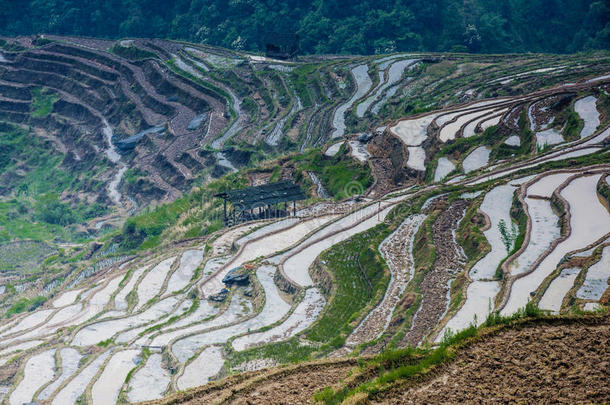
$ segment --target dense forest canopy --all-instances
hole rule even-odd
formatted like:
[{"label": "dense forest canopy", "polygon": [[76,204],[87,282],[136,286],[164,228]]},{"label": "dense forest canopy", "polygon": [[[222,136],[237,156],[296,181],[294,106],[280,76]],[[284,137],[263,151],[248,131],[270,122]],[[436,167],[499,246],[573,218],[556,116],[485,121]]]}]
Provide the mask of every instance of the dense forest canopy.
[{"label": "dense forest canopy", "polygon": [[241,50],[260,51],[263,47],[263,39],[268,31],[299,33],[302,53],[340,53],[367,54],[401,51],[535,52],[574,52],[592,49],[610,49],[610,6],[607,0],[369,0],[354,1],[334,0],[178,0],[174,1],[154,0],[5,0],[0,8],[0,35],[15,35],[47,33],[115,38],[124,37],[161,37],[201,42]]}]

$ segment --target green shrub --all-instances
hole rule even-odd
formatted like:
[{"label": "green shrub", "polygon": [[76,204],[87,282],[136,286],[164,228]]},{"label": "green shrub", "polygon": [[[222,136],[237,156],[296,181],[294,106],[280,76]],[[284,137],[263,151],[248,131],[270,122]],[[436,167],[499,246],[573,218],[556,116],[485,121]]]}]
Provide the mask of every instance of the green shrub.
[{"label": "green shrub", "polygon": [[37,218],[50,224],[65,226],[77,222],[76,215],[68,205],[60,201],[58,195],[55,193],[47,193],[39,198],[35,206],[35,210]]},{"label": "green shrub", "polygon": [[52,112],[54,103],[57,101],[57,95],[49,92],[40,88],[35,88],[37,89],[32,90],[33,99],[32,100],[32,109],[31,116],[34,118],[45,118]]},{"label": "green shrub", "polygon": [[9,317],[15,314],[21,313],[26,311],[31,312],[35,310],[46,302],[46,297],[42,296],[38,296],[31,299],[26,298],[22,298],[16,301],[8,310],[4,316]]}]

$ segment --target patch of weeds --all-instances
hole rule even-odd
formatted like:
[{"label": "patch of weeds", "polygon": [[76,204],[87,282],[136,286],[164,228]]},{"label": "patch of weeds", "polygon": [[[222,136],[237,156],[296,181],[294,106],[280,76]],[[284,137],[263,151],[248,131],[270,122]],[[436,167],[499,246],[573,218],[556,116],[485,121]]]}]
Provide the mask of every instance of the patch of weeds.
[{"label": "patch of weeds", "polygon": [[34,118],[44,118],[48,116],[52,112],[54,103],[57,101],[57,95],[45,89],[37,88],[32,90],[32,107],[31,116]]}]

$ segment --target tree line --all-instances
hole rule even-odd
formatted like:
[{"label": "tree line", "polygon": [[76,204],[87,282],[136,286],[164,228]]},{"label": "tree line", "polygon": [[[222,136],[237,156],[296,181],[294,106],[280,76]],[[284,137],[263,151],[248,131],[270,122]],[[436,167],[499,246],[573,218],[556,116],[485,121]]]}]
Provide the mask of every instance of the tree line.
[{"label": "tree line", "polygon": [[369,54],[402,51],[462,51],[488,53],[533,52],[569,53],[596,49],[610,49],[610,3],[606,0],[364,0],[357,1],[329,0],[106,0],[93,1],[71,0],[6,0],[0,8],[0,34],[8,36],[47,33],[111,38],[132,37],[153,37],[179,39],[216,45],[239,50],[260,51],[264,49],[264,38],[269,31],[299,34],[301,53],[326,53]]}]

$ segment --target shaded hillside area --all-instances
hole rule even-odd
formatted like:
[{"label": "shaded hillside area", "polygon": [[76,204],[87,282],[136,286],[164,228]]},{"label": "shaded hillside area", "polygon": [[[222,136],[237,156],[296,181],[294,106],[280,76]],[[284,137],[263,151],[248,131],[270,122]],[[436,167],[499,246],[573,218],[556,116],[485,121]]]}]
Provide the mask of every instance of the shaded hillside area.
[{"label": "shaded hillside area", "polygon": [[0,11],[0,35],[16,35],[46,33],[78,35],[113,38],[128,36],[183,39],[240,50],[261,51],[264,47],[264,35],[272,26],[274,31],[298,33],[302,39],[301,48],[304,53],[331,53],[374,54],[398,51],[431,51],[510,52],[574,52],[591,49],[610,49],[610,9],[607,2],[586,0],[512,0],[499,2],[492,0],[478,0],[463,2],[452,0],[378,2],[370,0],[354,2],[332,1],[261,1],[185,0],[168,3],[154,0],[136,1],[103,0],[94,2],[41,0],[7,2]]},{"label": "shaded hillside area", "polygon": [[[411,351],[388,353],[374,359],[362,359],[352,366],[344,360],[333,363],[326,362],[307,364],[252,374],[235,376],[219,383],[211,384],[158,403],[171,404],[182,403],[186,404],[231,403],[241,404],[262,403],[308,403],[312,401],[311,392],[319,391],[313,398],[323,403],[374,403],[395,404],[418,403],[545,403],[554,402],[577,403],[605,403],[610,397],[608,368],[610,335],[610,317],[528,319],[510,322],[502,326],[488,327],[452,338],[457,342],[448,344],[442,357],[438,354],[444,347],[428,353]],[[327,383],[335,389],[328,387],[321,391]]]}]

